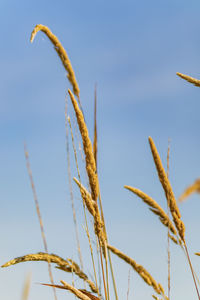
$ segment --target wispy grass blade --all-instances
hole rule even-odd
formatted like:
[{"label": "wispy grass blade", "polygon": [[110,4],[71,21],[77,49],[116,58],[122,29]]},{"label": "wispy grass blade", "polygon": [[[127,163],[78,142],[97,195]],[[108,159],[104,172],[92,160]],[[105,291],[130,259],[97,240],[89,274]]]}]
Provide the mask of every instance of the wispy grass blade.
[{"label": "wispy grass blade", "polygon": [[[29,154],[25,143],[24,145],[24,151],[26,160],[26,164],[29,177],[33,194],[35,204],[39,222],[40,226],[41,233],[45,252],[48,253],[48,249],[47,244],[43,223],[38,200],[35,186],[34,182],[31,168],[29,158]],[[50,263],[48,260],[48,268],[50,280],[53,285],[54,283],[53,276]],[[55,288],[53,288],[54,296],[55,300],[57,300],[57,297]]]}]

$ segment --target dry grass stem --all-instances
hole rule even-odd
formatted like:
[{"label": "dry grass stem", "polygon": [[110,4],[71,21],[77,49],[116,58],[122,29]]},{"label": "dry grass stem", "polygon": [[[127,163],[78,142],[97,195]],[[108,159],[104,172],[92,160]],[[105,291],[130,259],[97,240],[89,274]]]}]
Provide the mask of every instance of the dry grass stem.
[{"label": "dry grass stem", "polygon": [[[31,168],[29,158],[29,154],[25,143],[24,145],[24,150],[26,162],[27,169],[30,181],[34,199],[35,204],[38,217],[39,221],[42,238],[45,252],[48,254],[48,250],[47,243],[45,235],[43,223],[42,218],[40,211],[39,204],[38,200],[35,186],[34,182]],[[54,284],[52,271],[51,268],[50,262],[48,259],[48,270],[51,283]],[[53,291],[55,300],[57,300],[56,291],[53,287]]]},{"label": "dry grass stem", "polygon": [[93,200],[92,199],[91,195],[81,183],[74,177],[73,180],[75,181],[79,188],[81,193],[82,198],[88,210],[93,217],[95,217],[95,201]]},{"label": "dry grass stem", "polygon": [[83,200],[89,212],[90,212],[94,219],[94,226],[95,232],[100,242],[101,247],[103,247],[104,248],[106,240],[106,238],[104,230],[104,224],[101,218],[101,217],[97,203],[93,200],[92,199],[91,195],[81,183],[75,178],[73,178],[76,183],[79,187],[81,194]]},{"label": "dry grass stem", "polygon": [[175,236],[177,233],[177,232],[173,224],[163,209],[159,206],[157,202],[149,196],[141,191],[141,190],[134,188],[130,186],[124,186],[124,187],[132,192],[142,199],[149,207],[150,205],[150,210],[155,214],[159,216],[159,218],[163,225],[165,225],[167,228],[168,226],[170,230]]},{"label": "dry grass stem", "polygon": [[195,193],[195,192],[200,194],[200,179],[197,179],[193,184],[186,188],[182,195],[179,198],[179,202],[182,202],[183,201],[192,194]]},{"label": "dry grass stem", "polygon": [[174,236],[169,233],[168,234],[169,238],[176,244],[182,246],[182,240],[179,238]]},{"label": "dry grass stem", "polygon": [[95,86],[95,92],[94,107],[94,133],[93,148],[94,157],[96,164],[96,170],[97,168],[97,149],[98,151],[97,144],[97,97],[96,84]]},{"label": "dry grass stem", "polygon": [[181,215],[178,207],[176,201],[170,182],[164,169],[159,155],[155,145],[152,138],[150,136],[149,138],[149,142],[151,149],[151,150],[156,167],[160,181],[163,187],[170,210],[171,213],[173,218],[174,223],[183,242],[185,242],[185,228],[184,224],[181,219]]},{"label": "dry grass stem", "polygon": [[148,285],[153,287],[153,288],[156,292],[156,293],[161,295],[161,294],[165,296],[165,300],[166,299],[168,298],[164,295],[164,291],[161,285],[155,281],[155,280],[146,269],[142,266],[136,263],[133,259],[129,257],[125,254],[116,248],[110,245],[108,245],[108,249],[109,249],[116,255],[133,267],[133,268]]},{"label": "dry grass stem", "polygon": [[67,76],[69,80],[73,87],[73,91],[74,93],[78,98],[79,100],[79,89],[72,66],[65,49],[64,48],[58,39],[51,31],[48,27],[41,24],[37,24],[39,25],[36,25],[31,34],[30,42],[31,41],[32,43],[38,31],[41,31],[45,33],[54,46],[54,48],[59,56],[62,62],[64,67],[68,74]]},{"label": "dry grass stem", "polygon": [[28,274],[25,280],[23,291],[22,296],[22,300],[28,300],[30,290],[31,280],[31,274]]},{"label": "dry grass stem", "polygon": [[83,293],[82,292],[71,285],[70,285],[64,281],[61,280],[60,282],[64,285],[57,285],[47,284],[43,284],[41,285],[48,286],[52,286],[56,288],[67,290],[71,292],[78,298],[84,300],[90,300],[90,298]]},{"label": "dry grass stem", "polygon": [[198,87],[200,87],[200,80],[196,79],[184,74],[177,72],[176,74],[183,79],[193,84]]},{"label": "dry grass stem", "polygon": [[79,289],[79,291],[80,291],[87,296],[92,300],[99,300],[100,298],[101,297],[97,297],[92,294],[86,290],[82,289]]},{"label": "dry grass stem", "polygon": [[22,262],[33,261],[43,261],[47,262],[54,263],[58,266],[55,267],[57,268],[64,271],[76,274],[77,276],[87,282],[93,292],[97,293],[97,288],[94,283],[90,280],[89,280],[87,275],[81,270],[77,263],[76,264],[73,260],[69,259],[66,260],[59,256],[54,254],[49,254],[42,252],[38,252],[40,253],[33,254],[29,254],[24,256],[18,257],[12,260],[11,260],[0,267],[8,267]]},{"label": "dry grass stem", "polygon": [[[167,240],[167,246],[168,262],[168,299],[170,300],[171,281],[171,268],[170,270],[171,264],[170,247],[170,229],[168,225]],[[168,143],[167,158],[167,177],[169,180],[169,167],[170,151],[170,139],[168,139]],[[167,203],[167,215],[169,219],[170,217],[169,218],[170,213],[170,209],[168,204],[168,200]]]},{"label": "dry grass stem", "polygon": [[128,274],[128,282],[127,295],[127,300],[129,299],[130,285],[130,273],[131,269],[129,269]]},{"label": "dry grass stem", "polygon": [[70,156],[69,145],[69,139],[67,119],[67,98],[66,96],[65,107],[65,119],[66,137],[66,143],[67,161],[68,180],[69,185],[70,195],[71,202],[73,215],[73,219],[75,230],[76,239],[77,247],[78,254],[81,266],[82,270],[83,268],[83,262],[81,250],[79,236],[77,221],[75,208],[74,205],[74,198],[72,186],[72,182],[71,177],[72,179],[71,172]]},{"label": "dry grass stem", "polygon": [[96,165],[93,152],[91,140],[90,140],[87,127],[85,123],[83,114],[76,101],[71,91],[69,89],[68,91],[71,99],[76,115],[79,128],[82,138],[86,164],[86,170],[88,175],[91,191],[92,199],[96,201],[97,201],[98,195],[99,194],[98,187],[98,181],[96,169]]},{"label": "dry grass stem", "polygon": [[71,134],[73,149],[75,158],[76,166],[78,174],[79,182],[76,178],[75,181],[79,186],[79,190],[80,189],[83,201],[83,207],[85,220],[86,228],[86,233],[87,235],[90,248],[91,256],[93,267],[96,285],[98,290],[98,294],[99,296],[99,291],[97,281],[96,270],[94,260],[93,251],[90,236],[87,219],[86,210],[86,205],[88,209],[93,216],[95,216],[95,209],[93,208],[92,202],[94,202],[95,201],[91,199],[91,195],[89,193],[81,184],[80,172],[79,170],[77,154],[75,144],[72,128],[70,117],[68,117],[67,120],[69,124],[71,132]]}]

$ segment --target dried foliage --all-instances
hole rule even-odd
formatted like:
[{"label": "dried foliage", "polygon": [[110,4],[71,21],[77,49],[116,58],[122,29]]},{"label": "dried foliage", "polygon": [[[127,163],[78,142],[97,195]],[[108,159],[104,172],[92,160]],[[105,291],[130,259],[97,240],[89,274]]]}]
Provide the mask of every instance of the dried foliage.
[{"label": "dried foliage", "polygon": [[[158,295],[151,295],[156,300],[169,300],[161,284],[157,282],[147,270],[133,259],[114,247],[107,244],[108,242],[99,188],[97,172],[97,142],[96,91],[95,93],[94,132],[94,141],[92,145],[81,106],[79,96],[79,88],[70,61],[64,48],[56,36],[46,26],[39,24],[34,29],[31,35],[31,43],[38,31],[43,31],[53,44],[68,74],[68,78],[73,87],[74,96],[72,92],[68,90],[69,95],[74,109],[82,140],[85,157],[86,172],[89,180],[89,185],[87,188],[83,187],[79,169],[77,155],[70,119],[65,111],[66,123],[66,128],[70,127],[73,147],[78,175],[78,179],[74,178],[75,183],[78,185],[82,199],[85,217],[86,233],[88,238],[92,261],[95,280],[95,284],[85,273],[81,267],[76,262],[71,259],[65,259],[55,254],[48,254],[47,248],[40,211],[28,158],[28,153],[25,148],[25,154],[27,161],[27,166],[33,192],[41,228],[42,235],[46,252],[39,252],[35,254],[30,254],[15,258],[2,265],[2,267],[8,267],[22,262],[33,261],[43,261],[48,262],[48,265],[55,264],[57,269],[74,274],[88,284],[92,292],[98,294],[97,297],[85,289],[77,288],[62,280],[60,285],[54,283],[50,275],[51,284],[44,283],[43,285],[65,290],[69,291],[74,294],[77,298],[84,300],[101,300],[101,295],[100,282],[103,280],[105,300],[110,300],[110,292],[109,277],[111,272],[115,295],[115,299],[118,300],[117,290],[110,255],[110,251],[116,255],[122,260],[129,264],[134,270],[144,281],[147,285],[151,286]],[[167,214],[157,202],[149,196],[138,189],[128,186],[124,186],[143,200],[153,213],[158,216],[162,224],[168,227],[167,237],[171,239],[175,243],[181,246],[187,256],[199,300],[200,298],[193,269],[187,248],[185,237],[185,225],[181,219],[181,215],[168,177],[169,169],[169,149],[168,151],[167,162],[168,168],[167,172],[165,171],[153,139],[149,136],[149,142],[157,172],[165,194],[168,206],[168,210],[171,214],[172,218]],[[98,253],[94,259],[87,218],[86,209],[92,217],[96,241],[95,246]],[[200,178],[184,191],[179,200],[181,201],[190,195],[195,192],[200,193]],[[177,72],[178,76],[200,87],[200,81]],[[97,281],[95,266],[95,258],[101,267],[99,270],[99,281]],[[24,289],[24,293],[23,300],[28,300],[28,282]],[[67,139],[67,149],[68,163],[70,164],[69,143]],[[73,198],[72,191],[72,185],[70,184],[71,199]],[[69,166],[67,171],[71,178],[71,171]],[[109,273],[108,256],[110,263],[110,271]],[[73,213],[75,213],[75,207],[73,203]],[[79,105],[74,97],[77,96]],[[98,204],[98,199],[100,204],[100,210]],[[74,222],[76,227],[76,217]],[[197,251],[196,255],[200,256]]]},{"label": "dried foliage", "polygon": [[200,179],[197,179],[193,184],[187,187],[183,193],[179,198],[179,202],[182,202],[183,201],[191,195],[191,194],[196,193],[200,194]]}]

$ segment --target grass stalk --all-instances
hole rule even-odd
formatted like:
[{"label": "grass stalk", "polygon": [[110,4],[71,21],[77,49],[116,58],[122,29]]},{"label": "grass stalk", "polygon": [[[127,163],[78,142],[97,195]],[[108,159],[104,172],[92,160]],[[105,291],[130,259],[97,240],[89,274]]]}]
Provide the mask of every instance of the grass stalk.
[{"label": "grass stalk", "polygon": [[[38,200],[35,186],[32,174],[32,172],[29,159],[29,154],[25,143],[24,145],[24,151],[26,160],[26,164],[29,177],[33,194],[35,204],[39,222],[40,226],[41,233],[44,247],[46,253],[48,254],[48,250],[47,243],[45,235],[43,223],[42,218],[40,211],[39,204]],[[48,259],[48,268],[50,280],[53,286],[54,283],[53,276],[53,274],[52,273],[50,261]],[[53,288],[53,291],[55,300],[57,300],[57,297],[55,288]]]},{"label": "grass stalk", "polygon": [[200,296],[197,285],[194,272],[192,264],[190,258],[186,243],[187,242],[184,242],[184,246],[186,251],[186,253],[190,267],[192,275],[196,290],[198,298],[200,300]]},{"label": "grass stalk", "polygon": [[66,98],[65,107],[65,119],[66,137],[66,143],[67,161],[68,179],[69,184],[70,196],[72,208],[73,215],[73,219],[75,230],[76,240],[77,248],[80,264],[83,270],[83,261],[80,244],[78,228],[77,222],[76,213],[74,205],[74,199],[72,185],[71,177],[72,179],[71,172],[70,156],[69,149],[69,138],[67,120],[67,100]]},{"label": "grass stalk", "polygon": [[[168,224],[167,240],[167,248],[168,264],[168,299],[170,300],[170,290],[171,286],[170,282],[171,278],[170,273],[170,265],[171,261],[170,254],[170,238],[169,233],[170,229]],[[170,140],[168,140],[168,144],[167,157],[167,176],[169,179],[169,166],[170,150]],[[168,203],[167,201],[167,215],[169,219],[170,217],[169,218],[170,210]]]}]

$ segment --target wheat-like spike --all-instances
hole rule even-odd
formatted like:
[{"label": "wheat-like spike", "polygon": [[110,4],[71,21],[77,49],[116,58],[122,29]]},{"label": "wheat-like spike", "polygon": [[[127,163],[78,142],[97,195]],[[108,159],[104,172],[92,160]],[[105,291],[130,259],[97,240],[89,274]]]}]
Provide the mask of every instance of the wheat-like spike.
[{"label": "wheat-like spike", "polygon": [[79,187],[83,201],[84,201],[89,212],[90,212],[94,219],[94,226],[95,232],[97,236],[99,239],[101,246],[103,246],[104,247],[106,239],[106,237],[103,228],[104,228],[104,224],[101,218],[100,212],[98,207],[97,202],[93,201],[91,195],[81,183],[75,178],[73,178]]},{"label": "wheat-like spike", "polygon": [[39,24],[35,26],[31,34],[30,42],[31,41],[32,43],[38,31],[40,31],[44,32],[53,44],[56,51],[60,58],[62,62],[64,67],[66,70],[68,74],[67,76],[69,80],[73,87],[73,91],[75,95],[79,98],[79,88],[76,79],[75,74],[73,70],[72,66],[65,49],[64,48],[58,39],[51,31],[48,27],[41,24]]},{"label": "wheat-like spike", "polygon": [[182,244],[182,240],[180,240],[178,241],[176,237],[175,237],[169,233],[168,234],[169,238],[176,244],[179,245],[177,244]]},{"label": "wheat-like spike", "polygon": [[71,285],[70,285],[64,281],[63,280],[59,281],[64,285],[57,285],[47,284],[43,284],[41,285],[48,286],[52,286],[56,288],[68,290],[71,292],[77,297],[82,300],[90,300],[90,298],[83,293],[82,292]]},{"label": "wheat-like spike", "polygon": [[155,145],[152,138],[150,136],[149,138],[149,142],[151,149],[151,150],[156,167],[159,178],[160,181],[163,187],[168,203],[173,219],[174,223],[183,242],[185,241],[185,227],[183,222],[181,219],[181,215],[178,207],[176,201],[170,182],[164,169],[159,155]]},{"label": "wheat-like spike", "polygon": [[200,87],[200,80],[194,78],[184,74],[177,72],[176,74],[183,79],[193,84],[198,87]]},{"label": "wheat-like spike", "polygon": [[99,298],[95,296],[88,291],[84,289],[79,289],[79,291],[80,291],[87,296],[92,300],[99,300]]},{"label": "wheat-like spike", "polygon": [[197,192],[195,193],[200,193],[200,179],[197,179],[193,184],[186,188],[182,195],[180,196],[178,200],[180,201],[178,202],[181,202],[191,195],[191,194]]},{"label": "wheat-like spike", "polygon": [[151,296],[156,300],[163,300],[158,297],[154,295]]},{"label": "wheat-like spike", "polygon": [[176,235],[177,233],[177,232],[173,224],[165,212],[159,205],[156,201],[146,194],[141,191],[141,190],[128,186],[125,185],[124,187],[132,192],[141,198],[146,204],[150,206],[150,210],[155,214],[159,216],[159,218],[163,225],[164,225],[170,229],[172,233]]},{"label": "wheat-like spike", "polygon": [[98,190],[98,181],[96,169],[96,165],[93,152],[91,140],[90,140],[87,127],[85,123],[83,114],[78,105],[75,98],[70,90],[68,90],[71,99],[76,115],[79,128],[82,138],[86,164],[86,169],[88,176],[91,190],[92,200],[97,201],[99,191]]},{"label": "wheat-like spike", "polygon": [[92,200],[91,195],[81,183],[74,177],[73,180],[75,181],[79,188],[81,193],[82,198],[84,202],[85,203],[88,210],[93,217],[95,216],[95,208],[94,206],[95,202],[96,201]]},{"label": "wheat-like spike", "polygon": [[69,262],[66,260],[57,255],[53,254],[48,254],[43,252],[39,252],[35,254],[30,254],[15,258],[9,261],[0,267],[9,267],[9,266],[17,264],[22,262],[33,261],[48,261],[52,263],[56,263],[57,265],[62,267],[63,266],[69,266]]},{"label": "wheat-like spike", "polygon": [[125,254],[116,248],[110,245],[106,246],[116,255],[133,267],[133,268],[148,285],[152,286],[156,293],[161,294],[159,295],[163,294],[163,289],[161,285],[157,283],[147,270],[142,266],[136,263],[136,261],[129,257]]},{"label": "wheat-like spike", "polygon": [[76,274],[77,276],[87,282],[93,292],[97,293],[97,288],[94,283],[90,280],[89,280],[87,275],[81,270],[77,263],[76,264],[73,260],[69,259],[66,260],[59,256],[54,254],[49,254],[41,252],[34,254],[29,254],[24,256],[18,257],[12,260],[11,260],[0,267],[8,267],[22,262],[33,261],[44,261],[57,264],[56,268],[60,269],[64,271]]}]

